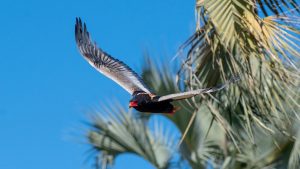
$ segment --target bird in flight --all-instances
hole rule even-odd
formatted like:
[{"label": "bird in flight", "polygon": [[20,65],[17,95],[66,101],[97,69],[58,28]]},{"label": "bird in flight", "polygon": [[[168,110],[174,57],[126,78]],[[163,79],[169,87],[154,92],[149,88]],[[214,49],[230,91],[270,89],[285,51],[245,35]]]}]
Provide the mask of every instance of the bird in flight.
[{"label": "bird in flight", "polygon": [[80,18],[76,18],[75,31],[75,37],[77,46],[82,56],[88,61],[90,65],[103,74],[117,83],[133,96],[132,97],[129,103],[129,108],[134,108],[140,112],[161,113],[171,114],[175,113],[176,109],[171,103],[171,102],[189,98],[200,94],[213,92],[218,91],[224,88],[229,85],[229,83],[233,82],[237,80],[237,78],[233,78],[223,84],[214,87],[201,89],[179,93],[171,94],[163,96],[156,95],[150,90],[139,76],[129,67],[124,63],[114,58],[97,46],[95,42],[92,42],[91,38],[88,31],[85,22],[83,25]]}]

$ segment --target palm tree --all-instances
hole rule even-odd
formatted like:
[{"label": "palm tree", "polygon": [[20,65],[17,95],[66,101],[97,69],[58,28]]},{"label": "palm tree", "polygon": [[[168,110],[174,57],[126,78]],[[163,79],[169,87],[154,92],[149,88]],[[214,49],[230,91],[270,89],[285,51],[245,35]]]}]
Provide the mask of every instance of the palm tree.
[{"label": "palm tree", "polygon": [[196,4],[197,18],[197,28],[195,32],[182,46],[178,51],[177,58],[184,60],[178,70],[174,72],[165,66],[160,66],[147,58],[143,71],[143,77],[150,87],[159,93],[164,94],[195,89],[210,86],[214,86],[237,74],[241,77],[239,83],[231,86],[226,90],[209,95],[202,95],[176,104],[182,108],[173,116],[165,116],[178,130],[166,129],[161,121],[149,114],[143,114],[129,111],[121,106],[104,107],[99,113],[91,115],[91,126],[87,134],[88,141],[96,153],[96,163],[98,168],[106,168],[110,166],[116,156],[126,153],[132,153],[142,157],[158,168],[222,168],[226,169],[253,168],[285,168],[296,169],[300,167],[300,139],[299,68],[300,48],[299,7],[296,0],[197,0]]}]

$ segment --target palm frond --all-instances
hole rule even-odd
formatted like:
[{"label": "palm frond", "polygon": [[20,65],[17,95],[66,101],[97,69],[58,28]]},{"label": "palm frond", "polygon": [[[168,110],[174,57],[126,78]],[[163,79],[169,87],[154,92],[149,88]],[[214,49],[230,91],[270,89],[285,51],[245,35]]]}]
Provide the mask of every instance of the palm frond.
[{"label": "palm frond", "polygon": [[[295,13],[300,13],[299,4],[300,3],[295,0],[247,0],[248,2],[246,3],[250,3],[253,4],[252,12],[253,12],[258,15],[258,14],[262,14],[265,16],[269,16],[274,14],[278,16],[284,14],[288,12]],[[197,0],[197,7],[202,6],[203,2],[204,3],[212,2],[209,0]],[[234,3],[243,3],[243,1],[231,1]],[[215,1],[216,3],[220,3],[221,2]]]},{"label": "palm frond", "polygon": [[[298,44],[295,42],[299,41],[299,27],[293,25],[283,24],[282,20],[291,21],[285,17],[283,17],[276,21],[277,17],[269,17],[262,19],[255,14],[252,9],[256,5],[252,2],[248,1],[225,0],[227,1],[198,1],[199,25],[203,25],[190,43],[190,48],[186,60],[183,64],[182,69],[178,75],[182,80],[189,81],[185,84],[191,89],[206,86],[212,86],[223,81],[231,76],[238,74],[242,77],[242,81],[237,85],[210,97],[198,99],[194,104],[204,103],[209,106],[211,113],[215,116],[217,121],[224,129],[233,140],[236,136],[249,140],[254,141],[252,129],[253,123],[270,132],[270,134],[274,133],[270,126],[276,126],[282,131],[286,129],[287,125],[291,125],[291,119],[298,116],[298,111],[289,111],[298,107],[299,91],[295,91],[299,86],[299,78],[295,78],[295,74],[299,71],[295,63],[299,59]],[[236,129],[246,131],[246,135],[240,135]],[[231,130],[230,124],[235,125]],[[235,123],[231,124],[234,119]]]},{"label": "palm frond", "polygon": [[260,11],[266,16],[270,16],[268,15],[274,14],[278,16],[283,14],[287,12],[296,12],[300,13],[299,4],[300,3],[295,0],[260,0],[256,0],[257,8],[256,6],[257,15]]},{"label": "palm frond", "polygon": [[121,106],[115,107],[117,106],[113,106],[106,109],[106,111],[102,111],[95,115],[92,115],[92,122],[93,128],[88,134],[88,138],[90,143],[94,148],[100,152],[108,154],[114,157],[121,154],[128,153],[132,153],[142,157],[147,160],[157,168],[168,168],[174,151],[172,148],[176,142],[174,138],[169,135],[165,135],[163,131],[162,127],[155,127],[153,131],[150,130],[147,123],[147,120],[140,118],[140,116],[136,116],[134,112],[126,112]]}]

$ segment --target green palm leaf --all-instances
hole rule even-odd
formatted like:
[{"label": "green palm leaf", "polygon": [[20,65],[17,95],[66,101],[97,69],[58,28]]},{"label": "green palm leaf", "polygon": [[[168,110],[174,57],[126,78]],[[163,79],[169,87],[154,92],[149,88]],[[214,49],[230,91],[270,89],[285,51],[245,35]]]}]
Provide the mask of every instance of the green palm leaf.
[{"label": "green palm leaf", "polygon": [[[152,132],[149,127],[146,119],[141,118],[134,113],[130,112],[126,112],[121,106],[116,107],[118,108],[112,107],[108,108],[104,111],[92,116],[92,121],[93,129],[88,133],[88,137],[89,141],[93,147],[97,150],[101,152],[105,152],[107,155],[111,155],[113,157],[125,153],[132,153],[142,157],[147,160],[156,167],[161,169],[169,167],[171,158],[174,152],[172,148],[175,143],[175,139],[170,135],[165,135],[161,126],[159,127],[156,126]],[[103,115],[106,114],[107,116]]]}]

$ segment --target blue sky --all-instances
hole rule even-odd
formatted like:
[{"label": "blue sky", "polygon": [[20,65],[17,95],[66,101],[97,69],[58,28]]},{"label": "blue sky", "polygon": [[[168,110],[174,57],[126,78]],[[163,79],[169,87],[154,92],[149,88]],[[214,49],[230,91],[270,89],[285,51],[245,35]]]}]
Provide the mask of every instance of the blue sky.
[{"label": "blue sky", "polygon": [[[72,0],[59,1],[55,0],[48,1],[32,0],[10,0],[0,2],[1,33],[0,46],[1,51],[0,74],[0,168],[7,169],[80,169],[91,168],[90,164],[83,163],[88,156],[87,150],[90,148],[84,143],[83,130],[86,126],[82,123],[87,119],[86,115],[91,109],[111,100],[119,100],[122,104],[127,105],[130,95],[116,84],[100,74],[87,64],[85,60],[81,58],[76,48],[74,38],[74,29],[75,17],[79,16],[85,21],[92,36],[103,49],[115,57],[123,61],[139,73],[145,51],[158,60],[170,59],[175,53],[177,48],[187,37],[193,33],[195,27],[194,14],[194,0],[185,1],[161,0],[144,1],[136,0],[121,1],[93,0],[84,1]],[[132,155],[119,156],[116,162],[116,169],[127,168],[154,168],[143,160]]]}]

